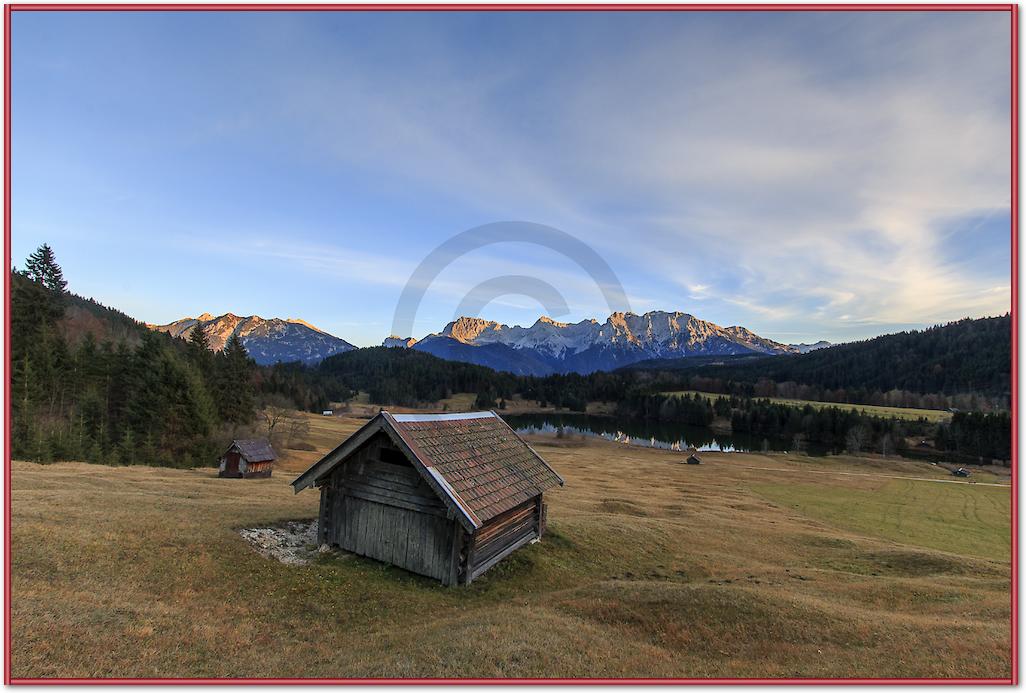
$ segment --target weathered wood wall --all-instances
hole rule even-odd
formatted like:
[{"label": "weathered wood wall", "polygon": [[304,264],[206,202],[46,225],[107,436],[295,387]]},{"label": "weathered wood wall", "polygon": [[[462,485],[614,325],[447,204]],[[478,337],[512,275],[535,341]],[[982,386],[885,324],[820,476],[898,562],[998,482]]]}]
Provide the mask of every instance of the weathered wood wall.
[{"label": "weathered wood wall", "polygon": [[320,541],[452,584],[453,571],[454,520],[447,517],[447,508],[411,465],[392,447],[387,437],[382,435],[372,439],[334,472],[323,487],[319,526]]},{"label": "weathered wood wall", "polygon": [[463,574],[463,582],[468,583],[486,571],[518,548],[541,536],[542,526],[542,496],[540,495],[491,519],[475,532],[468,543]]},{"label": "weathered wood wall", "polygon": [[238,478],[242,476],[239,468],[241,457],[237,451],[231,450],[222,456],[219,462],[219,476],[229,478]]},{"label": "weathered wood wall", "polygon": [[468,584],[518,548],[541,536],[544,530],[545,510],[541,494],[491,519],[471,535],[467,533],[420,474],[383,433],[371,438],[322,483],[318,541],[441,580],[445,585]]},{"label": "weathered wood wall", "polygon": [[225,478],[266,478],[272,475],[274,460],[254,463],[246,461],[238,451],[233,450],[225,454],[219,461],[219,476]]},{"label": "weathered wood wall", "polygon": [[274,462],[272,461],[265,461],[256,463],[248,462],[245,477],[248,478],[262,478],[271,476]]}]

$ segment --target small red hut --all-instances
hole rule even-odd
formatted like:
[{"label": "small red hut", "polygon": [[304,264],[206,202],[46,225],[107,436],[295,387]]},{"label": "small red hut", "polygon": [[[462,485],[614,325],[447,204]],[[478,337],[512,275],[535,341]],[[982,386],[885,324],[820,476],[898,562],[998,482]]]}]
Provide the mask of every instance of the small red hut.
[{"label": "small red hut", "polygon": [[271,477],[273,464],[276,459],[276,455],[268,440],[264,439],[245,439],[243,440],[234,440],[227,450],[223,453],[219,461],[219,477],[230,478],[254,478]]}]

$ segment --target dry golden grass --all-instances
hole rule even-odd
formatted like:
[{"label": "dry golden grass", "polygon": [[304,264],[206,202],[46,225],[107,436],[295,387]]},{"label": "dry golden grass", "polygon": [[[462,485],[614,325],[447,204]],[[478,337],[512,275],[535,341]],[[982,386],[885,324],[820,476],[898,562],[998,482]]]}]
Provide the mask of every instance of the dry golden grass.
[{"label": "dry golden grass", "polygon": [[[219,480],[211,469],[114,468],[81,464],[13,463],[12,664],[14,677],[336,677],[627,676],[666,677],[1010,677],[1010,564],[1002,545],[1009,523],[1009,488],[888,480],[882,474],[943,478],[931,465],[903,461],[708,454],[702,466],[682,465],[678,454],[589,440],[556,446],[554,439],[534,438],[531,443],[568,481],[548,496],[550,531],[542,543],[522,549],[468,588],[451,588],[365,559],[329,557],[307,566],[287,566],[254,553],[235,530],[316,515],[317,493],[292,494],[288,481],[363,421],[313,416],[311,438],[319,452],[288,452],[271,480]],[[862,493],[885,499],[903,522],[865,512],[852,519],[838,503]],[[974,507],[956,518],[949,536],[935,509]],[[979,541],[952,541],[968,532]]]}]

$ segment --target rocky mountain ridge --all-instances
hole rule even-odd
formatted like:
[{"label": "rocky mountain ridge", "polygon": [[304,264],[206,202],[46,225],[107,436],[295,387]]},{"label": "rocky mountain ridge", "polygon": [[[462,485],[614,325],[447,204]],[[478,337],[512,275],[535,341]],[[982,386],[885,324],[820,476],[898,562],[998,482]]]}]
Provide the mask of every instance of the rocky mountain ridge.
[{"label": "rocky mountain ridge", "polygon": [[186,317],[165,325],[146,324],[151,329],[169,333],[173,336],[187,339],[198,325],[205,331],[212,351],[221,351],[233,334],[238,334],[251,357],[259,364],[266,365],[278,362],[293,362],[316,363],[331,355],[355,349],[353,345],[318,328],[303,320],[294,318],[283,319],[277,318],[265,319],[259,316],[238,316],[230,312],[217,317],[204,313],[196,317]]},{"label": "rocky mountain ridge", "polygon": [[640,315],[629,312],[614,312],[603,323],[593,319],[572,323],[559,322],[543,315],[531,327],[511,326],[475,317],[461,317],[447,324],[444,329],[419,340],[390,337],[384,343],[388,346],[406,346],[445,358],[470,362],[520,374],[540,375],[565,372],[586,373],[603,370],[611,370],[643,360],[662,358],[684,358],[695,355],[784,354],[799,353],[799,348],[764,338],[741,326],[722,327],[684,312],[653,311]]}]

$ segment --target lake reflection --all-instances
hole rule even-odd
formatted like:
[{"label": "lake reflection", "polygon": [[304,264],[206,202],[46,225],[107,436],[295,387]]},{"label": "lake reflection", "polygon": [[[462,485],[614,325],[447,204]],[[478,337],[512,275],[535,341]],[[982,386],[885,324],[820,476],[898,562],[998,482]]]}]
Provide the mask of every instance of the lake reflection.
[{"label": "lake reflection", "polygon": [[[520,434],[556,433],[561,427],[566,434],[600,437],[612,441],[638,446],[677,450],[695,448],[700,451],[720,451],[729,452],[786,451],[790,449],[791,441],[737,433],[716,433],[711,428],[674,423],[637,419],[562,413],[505,414],[503,418]],[[825,454],[826,450],[815,447],[807,451],[811,454]]]}]

